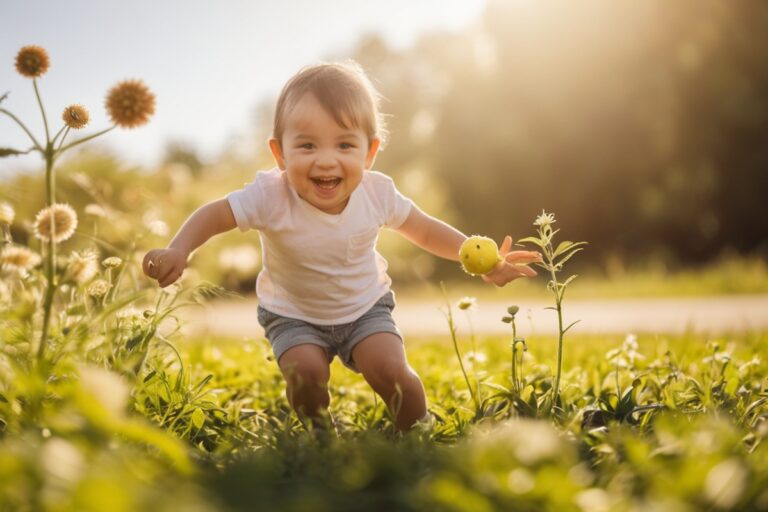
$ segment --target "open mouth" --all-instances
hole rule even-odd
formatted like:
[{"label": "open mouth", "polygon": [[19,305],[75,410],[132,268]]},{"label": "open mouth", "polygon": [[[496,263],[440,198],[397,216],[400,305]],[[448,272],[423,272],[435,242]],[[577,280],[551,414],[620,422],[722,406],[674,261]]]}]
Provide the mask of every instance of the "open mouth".
[{"label": "open mouth", "polygon": [[332,190],[338,186],[341,182],[343,178],[335,177],[330,177],[326,178],[310,178],[313,183],[318,187],[324,190]]}]

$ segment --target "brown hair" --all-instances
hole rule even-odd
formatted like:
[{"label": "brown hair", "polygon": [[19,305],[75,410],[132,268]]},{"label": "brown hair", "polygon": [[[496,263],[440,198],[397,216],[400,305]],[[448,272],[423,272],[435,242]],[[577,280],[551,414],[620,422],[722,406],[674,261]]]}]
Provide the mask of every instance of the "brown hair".
[{"label": "brown hair", "polygon": [[367,134],[369,142],[377,136],[385,143],[386,133],[383,116],[379,110],[380,95],[373,86],[363,70],[356,62],[350,60],[339,63],[322,63],[303,68],[286,83],[281,92],[277,102],[274,120],[273,137],[280,140],[285,128],[285,118],[298,101],[307,93],[312,93],[321,105],[342,128],[360,128]]}]

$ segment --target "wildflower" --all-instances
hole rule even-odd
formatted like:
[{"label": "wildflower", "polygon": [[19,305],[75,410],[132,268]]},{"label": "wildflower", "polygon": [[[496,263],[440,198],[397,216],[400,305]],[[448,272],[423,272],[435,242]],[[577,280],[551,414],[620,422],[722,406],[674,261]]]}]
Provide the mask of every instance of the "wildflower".
[{"label": "wildflower", "polygon": [[84,106],[78,104],[74,104],[65,108],[62,114],[62,118],[64,122],[69,128],[76,129],[80,129],[86,126],[89,121],[89,114],[87,110]]},{"label": "wildflower", "polygon": [[48,69],[50,65],[50,61],[47,53],[45,49],[39,46],[33,45],[29,45],[21,48],[16,57],[15,65],[18,72],[22,75],[29,78],[34,78],[42,76]]},{"label": "wildflower", "polygon": [[23,246],[11,245],[7,245],[0,253],[0,268],[5,270],[26,271],[36,266],[41,262],[41,258],[38,254]]},{"label": "wildflower", "polygon": [[115,268],[119,266],[124,262],[121,258],[114,256],[106,258],[102,261],[102,265],[108,269]]},{"label": "wildflower", "polygon": [[87,250],[80,252],[73,252],[70,256],[67,268],[67,274],[76,282],[80,284],[84,283],[92,279],[96,274],[98,270],[97,263],[97,254],[91,250]]},{"label": "wildflower", "polygon": [[465,296],[457,302],[457,307],[461,310],[475,309],[476,305],[476,298],[474,297]]},{"label": "wildflower", "polygon": [[141,80],[126,80],[119,83],[109,90],[106,100],[106,109],[113,122],[117,125],[124,128],[134,128],[145,124],[155,112],[155,96]]},{"label": "wildflower", "polygon": [[56,243],[62,242],[70,238],[73,234],[77,225],[77,216],[74,210],[70,205],[62,203],[57,203],[43,209],[36,216],[34,224],[34,233],[37,238],[46,242],[52,239]]},{"label": "wildflower", "polygon": [[15,212],[13,208],[10,204],[6,202],[2,202],[0,205],[0,224],[8,224],[8,225],[12,224],[15,217]]},{"label": "wildflower", "polygon": [[533,224],[536,226],[547,227],[556,222],[554,213],[547,213],[542,209],[542,214],[537,217]]},{"label": "wildflower", "polygon": [[112,286],[108,281],[101,279],[97,279],[90,284],[86,290],[87,295],[96,298],[100,298],[106,295]]}]

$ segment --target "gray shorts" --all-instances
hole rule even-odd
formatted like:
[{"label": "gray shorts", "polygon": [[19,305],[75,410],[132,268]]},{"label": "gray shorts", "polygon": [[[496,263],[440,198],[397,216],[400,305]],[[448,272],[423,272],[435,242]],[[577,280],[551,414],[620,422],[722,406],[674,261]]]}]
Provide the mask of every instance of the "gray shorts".
[{"label": "gray shorts", "polygon": [[258,306],[258,321],[265,331],[265,335],[270,342],[277,362],[289,348],[304,344],[313,344],[323,347],[328,355],[329,364],[337,354],[343,364],[354,371],[359,372],[352,359],[352,351],[354,346],[372,334],[386,332],[394,334],[402,340],[402,336],[391,315],[395,305],[394,293],[390,291],[383,296],[365,313],[353,322],[336,325],[317,325],[301,320],[281,316]]}]

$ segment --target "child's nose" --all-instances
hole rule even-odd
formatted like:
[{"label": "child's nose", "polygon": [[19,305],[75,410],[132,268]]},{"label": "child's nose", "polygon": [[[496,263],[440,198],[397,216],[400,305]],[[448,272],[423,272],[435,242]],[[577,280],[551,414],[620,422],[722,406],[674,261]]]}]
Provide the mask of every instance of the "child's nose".
[{"label": "child's nose", "polygon": [[330,168],[336,166],[336,159],[331,151],[323,151],[318,154],[316,162],[316,166],[323,168]]}]

